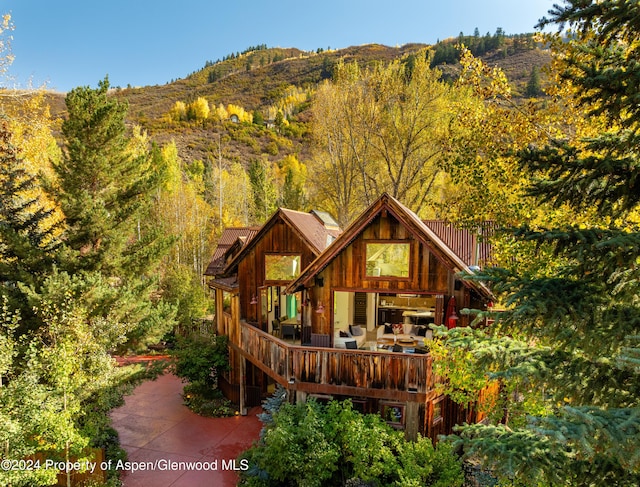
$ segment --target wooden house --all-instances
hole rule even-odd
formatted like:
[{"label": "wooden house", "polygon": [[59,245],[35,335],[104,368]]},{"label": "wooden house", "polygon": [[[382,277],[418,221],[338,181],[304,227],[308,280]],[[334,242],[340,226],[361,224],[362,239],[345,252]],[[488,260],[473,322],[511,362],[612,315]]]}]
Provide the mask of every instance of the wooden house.
[{"label": "wooden house", "polygon": [[[340,233],[337,224],[324,212],[305,213],[281,208],[259,229],[231,229],[223,233],[206,273],[210,278],[208,284],[216,293],[216,319],[218,333],[228,335],[231,343],[230,358],[233,370],[223,379],[222,386],[228,397],[241,402],[238,397],[240,385],[249,385],[248,405],[260,405],[261,397],[269,390],[268,377],[251,364],[240,366],[238,345],[240,341],[242,324],[248,325],[271,336],[275,336],[274,323],[290,320],[297,325],[301,306],[300,294],[284,295],[284,288],[308,266]],[[294,326],[294,334],[300,338],[300,326]],[[248,397],[243,390],[243,398]]]},{"label": "wooden house", "polygon": [[[422,221],[414,213],[388,194],[384,194],[346,229],[337,241],[309,266],[288,288],[288,292],[305,291],[305,299],[311,306],[315,306],[315,313],[310,313],[312,332],[318,334],[328,334],[332,340],[336,328],[350,324],[366,326],[370,330],[386,322],[393,323],[405,322],[407,317],[421,317],[438,325],[446,323],[452,316],[444,310],[453,296],[456,304],[454,309],[457,313],[460,308],[483,308],[491,299],[491,292],[483,285],[458,279],[457,274],[463,271],[470,274],[488,255],[488,243],[467,230],[460,230],[441,221]],[[458,314],[459,326],[468,326],[470,317]],[[352,308],[351,312],[341,313],[344,308]]]},{"label": "wooden house", "polygon": [[[393,426],[405,430],[408,437],[413,438],[419,433],[434,438],[449,431],[459,421],[461,409],[436,392],[427,333],[427,324],[467,325],[469,318],[458,313],[462,307],[483,309],[492,298],[490,291],[481,284],[460,280],[456,275],[463,271],[471,273],[487,254],[487,247],[475,232],[457,230],[439,221],[425,222],[391,196],[384,194],[341,234],[325,232],[326,245],[334,235],[336,240],[321,251],[318,236],[313,239],[307,230],[303,239],[298,225],[292,225],[285,210],[280,210],[229,263],[225,273],[238,275],[237,304],[231,307],[230,346],[237,362],[234,379],[239,384],[238,399],[243,407],[268,390],[270,384],[279,383],[299,402],[311,396],[321,399],[349,397],[362,412],[378,412]],[[269,325],[276,302],[283,310],[283,304],[293,298],[301,333],[292,341],[273,335]],[[269,262],[277,262],[282,268],[303,269],[297,273],[270,274]],[[343,339],[342,334],[356,333],[365,335],[357,340]],[[384,327],[396,324],[397,336]],[[292,256],[300,257],[294,266]]]}]

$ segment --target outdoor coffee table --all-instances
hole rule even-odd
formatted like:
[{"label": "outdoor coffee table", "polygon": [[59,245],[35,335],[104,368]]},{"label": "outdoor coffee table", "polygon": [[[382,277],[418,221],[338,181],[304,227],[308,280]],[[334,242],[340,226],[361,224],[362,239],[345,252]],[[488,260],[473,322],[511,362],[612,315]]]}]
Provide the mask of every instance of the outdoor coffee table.
[{"label": "outdoor coffee table", "polygon": [[377,341],[377,349],[388,350],[392,349],[395,344],[401,347],[403,352],[409,352],[414,350],[418,343],[416,339],[399,339],[395,340],[390,338],[379,338]]}]

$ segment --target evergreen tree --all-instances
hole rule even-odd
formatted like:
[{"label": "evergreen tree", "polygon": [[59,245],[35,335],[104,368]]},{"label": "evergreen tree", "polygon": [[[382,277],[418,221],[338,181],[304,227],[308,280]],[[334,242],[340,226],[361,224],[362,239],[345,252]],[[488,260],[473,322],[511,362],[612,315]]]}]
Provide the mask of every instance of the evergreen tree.
[{"label": "evergreen tree", "polygon": [[333,75],[333,71],[334,67],[333,63],[329,57],[328,56],[324,56],[322,62],[322,66],[320,75],[321,79],[330,79]]},{"label": "evergreen tree", "polygon": [[505,42],[505,34],[504,30],[500,27],[498,27],[494,35],[495,45],[493,46],[494,48],[503,46]]},{"label": "evergreen tree", "polygon": [[260,222],[264,222],[272,215],[276,208],[277,204],[277,191],[273,179],[270,164],[268,160],[253,160],[249,167],[248,174],[250,183],[253,191],[255,214],[256,221]]},{"label": "evergreen tree", "polygon": [[[84,87],[73,89],[66,97],[68,116],[61,127],[64,138],[63,160],[53,165],[58,177],[58,197],[67,219],[66,251],[62,267],[74,274],[81,273],[86,281],[99,283],[101,291],[94,294],[90,306],[93,318],[103,317],[107,322],[128,323],[125,331],[133,344],[142,343],[162,335],[172,324],[172,313],[163,303],[153,299],[158,285],[152,277],[161,259],[167,252],[170,239],[160,235],[162,228],[155,222],[148,222],[153,197],[163,171],[153,171],[153,163],[157,163],[148,150],[145,136],[135,130],[132,137],[127,136],[125,122],[128,106],[109,95],[109,83],[107,78],[95,89]],[[109,320],[114,313],[119,315],[118,320]]]},{"label": "evergreen tree", "polygon": [[[531,418],[526,428],[475,425],[464,428],[461,434],[468,454],[482,458],[500,474],[533,485],[640,486],[640,343],[640,277],[637,264],[640,260],[640,226],[637,222],[640,199],[640,106],[637,102],[640,92],[639,2],[570,0],[550,11],[552,18],[541,23],[570,24],[578,34],[568,43],[556,42],[556,49],[562,49],[563,79],[577,89],[577,100],[587,116],[600,117],[605,128],[600,135],[587,140],[552,140],[544,147],[531,147],[521,154],[522,165],[534,174],[530,194],[554,205],[558,210],[571,211],[577,221],[588,211],[597,210],[596,223],[535,229],[522,228],[513,233],[517,239],[554,250],[557,261],[553,267],[542,272],[519,273],[495,268],[481,277],[493,281],[495,291],[503,293],[509,310],[501,314],[494,342],[477,346],[476,355],[485,357],[504,381],[516,376],[538,386],[551,407],[546,414]],[[506,335],[520,338],[519,343],[504,340]]]},{"label": "evergreen tree", "polygon": [[293,210],[302,211],[307,203],[303,186],[301,183],[295,181],[295,177],[292,169],[286,169],[285,180],[282,189],[280,204],[282,206]]},{"label": "evergreen tree", "polygon": [[37,287],[39,282],[51,268],[55,260],[55,252],[60,244],[59,238],[61,222],[56,216],[54,208],[44,200],[35,175],[30,173],[18,149],[12,142],[12,135],[5,120],[0,120],[0,207],[2,211],[0,215],[0,294],[8,297],[10,306],[14,309],[19,309],[23,319],[30,321],[32,314],[26,303],[23,286]]},{"label": "evergreen tree", "polygon": [[255,111],[254,109],[252,116],[253,120],[253,124],[257,125],[261,127],[264,125],[264,116],[263,116],[261,111],[257,109]]},{"label": "evergreen tree", "polygon": [[282,127],[285,121],[285,118],[282,112],[282,111],[279,110],[276,114],[276,116],[274,122],[276,126],[279,130]]},{"label": "evergreen tree", "polygon": [[534,66],[532,69],[529,80],[526,87],[525,95],[530,98],[539,96],[542,92],[540,81],[540,75],[538,67]]},{"label": "evergreen tree", "polygon": [[69,228],[67,244],[79,257],[75,263],[81,269],[102,271],[113,273],[123,269],[123,257],[130,248],[131,239],[135,236],[138,219],[147,204],[146,200],[155,183],[150,166],[148,153],[132,154],[128,147],[125,123],[128,105],[108,95],[109,83],[106,77],[96,89],[82,87],[72,90],[66,97],[68,116],[61,127],[64,138],[64,156],[62,161],[54,165],[60,184],[60,200]]}]

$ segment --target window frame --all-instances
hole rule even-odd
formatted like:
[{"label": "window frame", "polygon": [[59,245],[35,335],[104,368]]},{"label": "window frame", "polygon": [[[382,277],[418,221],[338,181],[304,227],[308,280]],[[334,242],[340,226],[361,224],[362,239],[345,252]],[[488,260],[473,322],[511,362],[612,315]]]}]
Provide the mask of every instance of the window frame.
[{"label": "window frame", "polygon": [[[268,285],[276,285],[284,283],[288,283],[296,279],[302,272],[302,253],[298,252],[270,252],[264,254],[263,259],[264,279],[264,283]],[[297,275],[293,276],[289,279],[270,279],[268,275],[267,263],[269,257],[299,257],[299,268],[297,272]]]},{"label": "window frame", "polygon": [[[363,263],[363,273],[364,279],[369,280],[394,281],[410,281],[412,277],[413,241],[409,240],[392,240],[376,239],[374,240],[364,240]],[[367,256],[368,244],[404,245],[408,245],[407,260],[407,276],[399,276],[383,275],[377,276],[368,274],[367,267],[368,261]]]},{"label": "window frame", "polygon": [[[385,422],[395,428],[403,428],[405,424],[406,414],[406,404],[398,402],[392,401],[380,401],[380,414]],[[400,418],[397,420],[392,419],[389,413],[390,410],[394,410],[400,412]]]},{"label": "window frame", "polygon": [[[431,410],[432,421],[432,425],[437,425],[443,421],[443,412],[444,398],[440,398],[432,401],[431,405],[432,411]],[[440,413],[436,416],[437,411]]]}]

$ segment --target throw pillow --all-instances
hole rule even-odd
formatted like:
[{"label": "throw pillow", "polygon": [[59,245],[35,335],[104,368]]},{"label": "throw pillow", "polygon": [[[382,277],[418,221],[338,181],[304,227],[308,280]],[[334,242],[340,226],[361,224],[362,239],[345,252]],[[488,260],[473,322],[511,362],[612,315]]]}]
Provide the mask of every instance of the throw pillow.
[{"label": "throw pillow", "polygon": [[364,330],[358,325],[351,325],[349,326],[352,337],[353,336],[360,336],[364,335]]},{"label": "throw pillow", "polygon": [[350,336],[349,333],[346,332],[341,330],[339,333],[339,336],[345,338]]},{"label": "throw pillow", "polygon": [[384,327],[384,334],[393,334],[393,330],[391,325],[385,324]]}]

